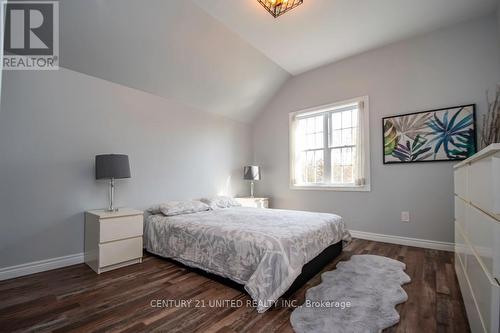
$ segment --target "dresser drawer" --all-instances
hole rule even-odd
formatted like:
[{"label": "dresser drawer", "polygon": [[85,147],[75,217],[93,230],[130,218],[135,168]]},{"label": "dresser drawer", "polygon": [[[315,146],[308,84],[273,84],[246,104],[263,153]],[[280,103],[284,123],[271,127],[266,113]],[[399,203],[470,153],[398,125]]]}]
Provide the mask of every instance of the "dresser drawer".
[{"label": "dresser drawer", "polygon": [[477,254],[491,276],[494,277],[500,278],[500,222],[497,221],[483,212],[472,206],[467,206],[466,232],[466,236]]},{"label": "dresser drawer", "polygon": [[123,239],[135,237],[142,236],[143,232],[143,215],[137,215],[135,216],[129,216],[113,218],[100,219],[99,227],[100,229],[99,235],[101,235],[99,239],[100,243]]},{"label": "dresser drawer", "polygon": [[500,158],[496,157],[489,157],[478,161],[471,164],[470,167],[468,179],[468,194],[472,203],[485,211],[495,214],[500,214]]},{"label": "dresser drawer", "polygon": [[99,266],[103,267],[115,264],[142,257],[143,246],[142,245],[142,237],[137,237],[103,244],[99,244]]},{"label": "dresser drawer", "polygon": [[455,254],[455,269],[461,292],[463,300],[466,310],[470,327],[472,333],[479,333],[484,332],[482,321],[479,311],[474,298],[472,294],[472,291],[463,266],[457,254]]},{"label": "dresser drawer", "polygon": [[495,333],[499,333],[499,318],[500,310],[499,306],[500,296],[500,288],[496,282],[493,284],[475,256],[471,255],[467,259],[466,275],[468,276],[471,288],[481,316],[482,318],[484,327],[486,332]]}]

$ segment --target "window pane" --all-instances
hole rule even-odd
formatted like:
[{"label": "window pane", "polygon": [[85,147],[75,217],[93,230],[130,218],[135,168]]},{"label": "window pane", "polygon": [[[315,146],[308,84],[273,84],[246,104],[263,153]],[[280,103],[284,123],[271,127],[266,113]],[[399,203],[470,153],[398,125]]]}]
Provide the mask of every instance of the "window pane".
[{"label": "window pane", "polygon": [[305,127],[305,130],[298,133],[302,133],[303,137],[301,140],[300,137],[298,141],[302,143],[301,148],[303,150],[318,149],[323,148],[324,144],[324,140],[323,135],[324,135],[323,126],[323,122],[324,116],[319,116],[300,120]]},{"label": "window pane", "polygon": [[301,181],[302,183],[307,182],[307,152],[302,152],[300,158],[299,163],[301,164],[299,165],[301,172]]},{"label": "window pane", "polygon": [[342,183],[353,183],[353,159],[354,157],[352,148],[343,148],[342,151]]},{"label": "window pane", "polygon": [[335,148],[331,150],[331,160],[332,164],[331,169],[332,179],[332,183],[337,184],[353,184],[353,170],[354,152],[354,148]]},{"label": "window pane", "polygon": [[323,132],[320,132],[315,134],[315,147],[313,148],[323,148],[323,140],[324,140],[323,136]]},{"label": "window pane", "polygon": [[332,137],[331,146],[334,147],[341,146],[342,144],[342,130],[333,130],[332,133]]},{"label": "window pane", "polygon": [[314,118],[307,118],[306,120],[307,124],[306,131],[308,133],[313,133],[315,128]]},{"label": "window pane", "polygon": [[341,164],[341,149],[339,148],[335,149],[331,149],[331,159],[332,165],[339,164]]},{"label": "window pane", "polygon": [[352,111],[352,125],[353,127],[357,127],[358,125],[358,114],[359,110],[357,109],[356,109]]},{"label": "window pane", "polygon": [[315,138],[314,134],[306,134],[306,144],[305,148],[308,149],[314,148],[315,142]]},{"label": "window pane", "polygon": [[323,116],[319,116],[321,117],[315,117],[316,124],[315,128],[316,126],[316,130],[317,132],[319,131],[323,132]]},{"label": "window pane", "polygon": [[342,182],[345,183],[353,183],[353,168],[350,164],[349,166],[344,166],[343,169],[343,177]]},{"label": "window pane", "polygon": [[340,148],[338,149],[332,149],[331,152],[331,157],[332,169],[331,167],[332,181],[334,183],[341,183],[342,181],[342,177],[341,154],[341,150]]},{"label": "window pane", "polygon": [[347,128],[349,129],[343,129],[342,132],[342,145],[352,145],[352,128]]},{"label": "window pane", "polygon": [[300,132],[305,133],[307,128],[307,119],[300,119],[298,125],[298,130],[300,130]]},{"label": "window pane", "polygon": [[342,165],[352,165],[352,149],[350,148],[342,148]]},{"label": "window pane", "polygon": [[320,116],[307,118],[302,120],[306,122],[306,133],[310,134],[312,133],[323,132],[323,115]]},{"label": "window pane", "polygon": [[313,133],[311,134],[307,134],[305,135],[306,139],[304,150],[316,149],[320,149],[323,148],[323,133]]},{"label": "window pane", "polygon": [[301,160],[303,164],[301,167],[302,181],[304,183],[322,183],[324,180],[324,155],[322,150],[318,150],[314,151],[309,151],[301,153]]},{"label": "window pane", "polygon": [[323,151],[319,150],[321,151],[315,151],[315,182],[317,183],[321,183],[323,182],[324,170],[324,166]]},{"label": "window pane", "polygon": [[342,166],[338,165],[333,165],[332,168],[332,182],[335,184],[341,184],[342,182]]},{"label": "window pane", "polygon": [[338,129],[342,128],[342,119],[341,114],[340,112],[336,112],[331,115],[332,123],[332,129]]},{"label": "window pane", "polygon": [[307,151],[307,157],[306,176],[306,182],[311,183],[309,182],[313,182],[314,178],[314,153],[313,151],[309,151],[308,153]]},{"label": "window pane", "polygon": [[342,126],[343,128],[352,127],[352,121],[351,116],[352,112],[350,110],[348,111],[343,111],[342,114]]}]

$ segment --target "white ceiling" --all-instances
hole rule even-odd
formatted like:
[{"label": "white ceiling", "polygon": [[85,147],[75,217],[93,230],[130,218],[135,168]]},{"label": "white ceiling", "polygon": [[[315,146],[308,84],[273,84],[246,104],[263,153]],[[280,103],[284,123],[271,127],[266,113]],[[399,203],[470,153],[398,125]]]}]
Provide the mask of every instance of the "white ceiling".
[{"label": "white ceiling", "polygon": [[252,45],[291,74],[297,74],[381,46],[413,36],[482,16],[495,11],[498,1],[494,0],[304,0],[303,4],[275,20],[256,0],[193,0],[214,17],[241,36]]}]

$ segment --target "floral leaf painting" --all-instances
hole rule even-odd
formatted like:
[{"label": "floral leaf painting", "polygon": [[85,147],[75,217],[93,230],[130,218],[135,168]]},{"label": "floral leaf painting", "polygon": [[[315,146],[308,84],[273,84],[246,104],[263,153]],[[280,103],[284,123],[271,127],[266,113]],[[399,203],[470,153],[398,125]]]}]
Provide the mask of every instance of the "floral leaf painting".
[{"label": "floral leaf painting", "polygon": [[424,135],[428,133],[429,129],[427,123],[432,117],[432,113],[422,113],[418,114],[414,114],[398,117],[393,119],[392,121],[397,131],[399,137],[405,136],[414,141],[417,135]]},{"label": "floral leaf painting", "polygon": [[450,145],[455,145],[455,139],[467,137],[474,119],[472,114],[467,115],[459,121],[456,119],[465,108],[461,108],[449,119],[449,111],[445,112],[443,117],[441,120],[435,113],[433,118],[429,121],[428,125],[432,128],[434,136],[430,143],[435,142],[434,154],[437,154],[442,146],[448,158],[453,159],[453,154],[450,154]]},{"label": "floral leaf painting", "polygon": [[400,116],[384,118],[383,122],[384,138],[384,163],[401,163],[425,161],[443,161],[462,160],[468,158],[476,152],[475,105],[470,105],[452,108],[436,110]]},{"label": "floral leaf painting", "polygon": [[427,144],[427,139],[421,137],[418,134],[412,144],[408,139],[405,145],[401,144],[395,149],[392,155],[397,158],[402,162],[421,161],[426,159],[432,156],[432,147]]},{"label": "floral leaf painting", "polygon": [[398,144],[399,137],[396,128],[392,122],[392,121],[388,120],[384,125],[384,154],[387,155],[391,155]]}]

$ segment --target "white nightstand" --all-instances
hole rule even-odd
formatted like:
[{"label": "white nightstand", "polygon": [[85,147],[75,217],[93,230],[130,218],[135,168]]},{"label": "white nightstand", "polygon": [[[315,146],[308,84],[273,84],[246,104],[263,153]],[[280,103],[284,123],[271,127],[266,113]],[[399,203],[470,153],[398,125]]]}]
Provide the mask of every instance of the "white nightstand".
[{"label": "white nightstand", "polygon": [[116,212],[110,212],[103,210],[99,210],[89,211],[85,213],[85,261],[93,270],[99,274],[114,269],[133,264],[142,262],[143,246],[143,212],[138,210],[128,209],[121,209]]},{"label": "white nightstand", "polygon": [[253,197],[255,198],[249,197],[241,197],[239,198],[235,198],[236,201],[240,203],[243,207],[248,207],[265,208],[269,208],[269,198],[259,198]]}]

